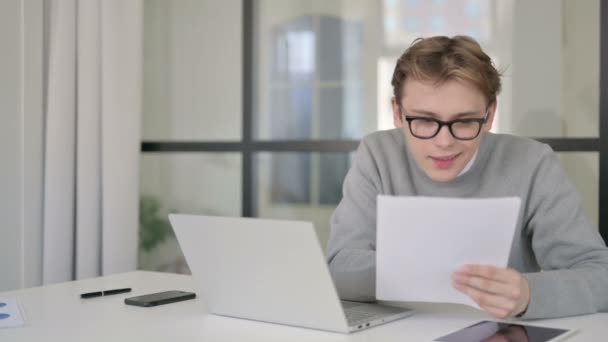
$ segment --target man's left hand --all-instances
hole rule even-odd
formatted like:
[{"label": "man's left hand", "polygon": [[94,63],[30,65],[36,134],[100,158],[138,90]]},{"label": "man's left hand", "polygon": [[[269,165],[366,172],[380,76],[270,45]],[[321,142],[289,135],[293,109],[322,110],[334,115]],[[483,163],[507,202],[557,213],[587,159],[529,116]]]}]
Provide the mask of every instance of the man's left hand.
[{"label": "man's left hand", "polygon": [[483,309],[498,318],[505,318],[515,316],[524,312],[527,308],[530,298],[530,291],[528,283],[525,277],[517,271],[509,268],[503,268],[485,265],[464,265],[461,270],[453,273],[452,278],[454,288],[467,295]]}]

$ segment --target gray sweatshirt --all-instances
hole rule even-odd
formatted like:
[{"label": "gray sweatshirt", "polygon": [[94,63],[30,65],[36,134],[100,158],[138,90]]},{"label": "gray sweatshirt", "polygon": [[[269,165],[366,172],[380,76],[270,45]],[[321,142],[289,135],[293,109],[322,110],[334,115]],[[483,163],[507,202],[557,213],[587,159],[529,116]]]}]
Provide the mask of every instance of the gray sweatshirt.
[{"label": "gray sweatshirt", "polygon": [[339,293],[343,299],[359,301],[375,301],[376,198],[378,194],[406,196],[432,196],[474,198],[517,196],[521,198],[521,206],[508,266],[522,273],[528,280],[531,292],[530,303],[523,318],[546,318],[608,311],[608,248],[582,209],[580,196],[562,169],[559,159],[549,146],[526,138],[488,133],[483,136],[474,163],[468,171],[449,182],[443,183],[434,182],[418,167],[406,146],[405,138],[400,128],[374,133],[364,138],[357,151],[355,159],[344,181],[342,199],[332,217],[331,234],[327,250],[329,268]]}]

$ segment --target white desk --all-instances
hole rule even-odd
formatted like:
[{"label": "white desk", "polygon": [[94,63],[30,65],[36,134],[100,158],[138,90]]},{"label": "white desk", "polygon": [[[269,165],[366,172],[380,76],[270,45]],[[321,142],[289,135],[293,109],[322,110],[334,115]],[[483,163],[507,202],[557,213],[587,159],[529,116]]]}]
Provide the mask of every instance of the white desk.
[{"label": "white desk", "polygon": [[[331,341],[428,341],[490,316],[460,305],[433,305],[425,304],[409,305],[417,310],[416,314],[408,318],[349,335],[340,334],[210,315],[206,315],[202,298],[150,308],[127,306],[123,302],[126,297],[167,290],[194,290],[193,279],[188,276],[138,271],[110,276],[22,290],[0,293],[0,297],[17,295],[27,317],[28,325],[20,328],[0,329],[0,341],[174,341]],[[594,315],[532,322],[539,325],[576,328],[581,331],[567,341],[604,341],[608,332],[608,312]],[[130,287],[134,290],[130,293],[80,300],[79,293],[122,287]]]}]

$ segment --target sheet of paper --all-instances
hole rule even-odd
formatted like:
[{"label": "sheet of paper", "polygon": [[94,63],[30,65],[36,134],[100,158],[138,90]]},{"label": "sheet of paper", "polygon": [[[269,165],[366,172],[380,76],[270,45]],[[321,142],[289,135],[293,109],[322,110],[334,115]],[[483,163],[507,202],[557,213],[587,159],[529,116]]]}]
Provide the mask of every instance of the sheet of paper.
[{"label": "sheet of paper", "polygon": [[14,297],[4,297],[0,298],[0,328],[6,328],[19,327],[24,326],[26,322],[20,305],[17,297],[13,296]]},{"label": "sheet of paper", "polygon": [[381,300],[456,303],[464,304],[479,308],[474,301],[452,287],[451,275],[465,264],[484,264],[506,267],[507,265],[520,205],[520,199],[516,197],[504,198],[472,199],[439,198],[435,197],[397,197],[380,195],[378,199],[376,262],[377,262],[376,297]]}]

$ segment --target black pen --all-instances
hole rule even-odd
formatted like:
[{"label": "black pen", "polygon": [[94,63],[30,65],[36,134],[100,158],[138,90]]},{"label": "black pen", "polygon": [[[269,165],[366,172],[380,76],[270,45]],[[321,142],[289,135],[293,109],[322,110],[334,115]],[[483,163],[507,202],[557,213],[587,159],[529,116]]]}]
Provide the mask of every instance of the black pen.
[{"label": "black pen", "polygon": [[110,295],[124,293],[130,292],[132,288],[123,288],[119,289],[114,289],[110,290],[93,292],[86,293],[80,294],[81,298],[91,298]]}]

